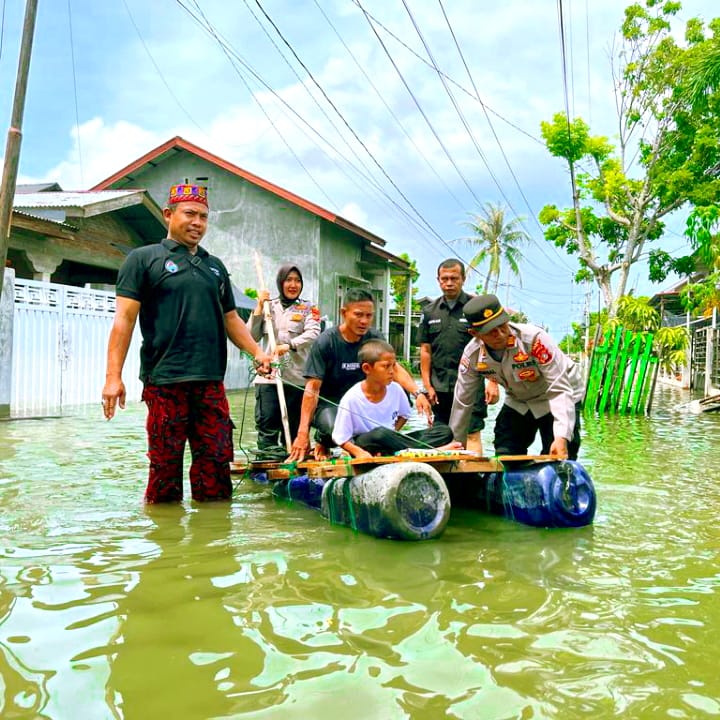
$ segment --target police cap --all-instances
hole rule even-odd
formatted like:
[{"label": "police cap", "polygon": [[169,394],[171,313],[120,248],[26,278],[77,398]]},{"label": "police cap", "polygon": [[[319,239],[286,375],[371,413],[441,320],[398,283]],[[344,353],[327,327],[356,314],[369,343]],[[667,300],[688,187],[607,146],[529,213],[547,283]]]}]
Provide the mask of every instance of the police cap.
[{"label": "police cap", "polygon": [[473,297],[464,305],[463,310],[465,316],[471,328],[482,335],[511,320],[509,316],[504,309],[496,296],[492,294],[486,294]]}]

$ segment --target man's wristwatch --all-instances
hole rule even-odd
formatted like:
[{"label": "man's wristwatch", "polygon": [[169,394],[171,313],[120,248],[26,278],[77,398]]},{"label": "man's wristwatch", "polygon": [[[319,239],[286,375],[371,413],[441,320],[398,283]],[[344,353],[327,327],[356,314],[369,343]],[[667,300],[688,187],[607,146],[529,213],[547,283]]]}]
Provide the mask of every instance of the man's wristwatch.
[{"label": "man's wristwatch", "polygon": [[427,396],[428,394],[426,390],[418,390],[410,393],[410,396],[414,399],[412,400],[417,400],[417,399],[419,395],[423,395]]}]

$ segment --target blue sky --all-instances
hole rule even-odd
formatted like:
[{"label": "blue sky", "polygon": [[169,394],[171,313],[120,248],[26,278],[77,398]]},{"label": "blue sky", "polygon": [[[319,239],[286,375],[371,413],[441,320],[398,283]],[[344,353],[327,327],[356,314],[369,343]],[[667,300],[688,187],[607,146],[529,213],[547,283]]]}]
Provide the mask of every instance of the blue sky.
[{"label": "blue sky", "polygon": [[[571,282],[576,262],[544,241],[535,216],[545,203],[570,204],[570,188],[564,168],[540,143],[539,123],[565,107],[556,0],[287,0],[118,0],[114,2],[40,0],[24,123],[19,182],[54,180],[67,189],[85,189],[176,134],[346,217],[385,238],[392,253],[407,252],[419,261],[419,294],[436,295],[435,268],[449,254],[469,259],[473,252],[457,240],[468,234],[462,224],[481,202],[500,202],[519,215],[532,238],[522,266],[522,287],[513,279],[498,294],[560,338],[582,315],[586,289]],[[609,65],[610,47],[627,3],[614,0],[564,0],[563,9],[567,26],[571,113],[589,120],[593,132],[614,137],[616,124]],[[4,12],[0,64],[0,130],[4,137],[9,123],[24,5],[23,0],[0,0]],[[686,0],[680,17],[713,18],[711,0]],[[451,98],[435,71],[415,55],[428,59],[425,42],[439,68],[454,81]],[[644,267],[633,272],[630,285],[646,295],[660,289],[646,282]],[[663,243],[671,250],[684,246],[679,217]],[[380,43],[361,7],[388,29],[375,25]],[[203,29],[199,8],[217,36]],[[471,96],[474,84],[488,112]],[[263,9],[282,33],[284,42],[264,16]]]}]

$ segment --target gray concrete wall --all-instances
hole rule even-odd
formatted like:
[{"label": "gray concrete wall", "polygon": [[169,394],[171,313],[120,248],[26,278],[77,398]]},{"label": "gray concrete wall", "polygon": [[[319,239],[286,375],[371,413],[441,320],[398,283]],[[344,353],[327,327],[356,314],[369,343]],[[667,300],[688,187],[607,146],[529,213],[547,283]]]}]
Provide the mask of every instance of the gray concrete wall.
[{"label": "gray concrete wall", "polygon": [[378,302],[376,325],[387,331],[388,297],[388,265],[379,258],[377,263],[361,262],[363,241],[352,233],[191,153],[181,152],[133,177],[133,188],[144,188],[161,207],[165,207],[169,186],[180,182],[201,183],[208,187],[210,209],[209,228],[202,245],[226,264],[234,284],[241,290],[258,287],[254,255],[256,250],[261,254],[264,280],[271,293],[275,291],[275,278],[279,265],[290,262],[297,265],[302,271],[304,280],[303,296],[319,305],[321,314],[326,315],[334,324],[339,321],[339,301],[347,285],[361,284],[350,279],[369,280],[368,288],[376,291]]},{"label": "gray concrete wall", "polygon": [[0,418],[6,418],[10,416],[11,385],[12,371],[13,329],[15,273],[12,268],[5,268],[2,294],[0,298]]}]

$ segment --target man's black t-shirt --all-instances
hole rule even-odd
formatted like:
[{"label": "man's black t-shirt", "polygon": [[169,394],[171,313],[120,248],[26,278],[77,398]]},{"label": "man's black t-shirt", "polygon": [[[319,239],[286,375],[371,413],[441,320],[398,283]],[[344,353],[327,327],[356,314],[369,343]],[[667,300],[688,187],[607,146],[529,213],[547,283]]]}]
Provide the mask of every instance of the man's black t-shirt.
[{"label": "man's black t-shirt", "polygon": [[190,254],[185,246],[168,238],[157,244],[135,249],[128,256],[119,271],[116,291],[117,295],[141,302],[139,317],[142,339],[140,380],[159,385],[189,381],[223,380],[227,362],[227,343],[223,315],[235,308],[228,271],[220,260],[199,246],[195,255]]},{"label": "man's black t-shirt", "polygon": [[318,378],[322,380],[321,393],[322,399],[337,403],[351,386],[364,379],[364,374],[357,356],[358,351],[363,343],[371,339],[384,339],[383,335],[375,329],[370,329],[358,342],[352,343],[346,341],[340,333],[338,327],[332,327],[322,332],[312,346],[305,367],[304,374],[305,378]]}]

